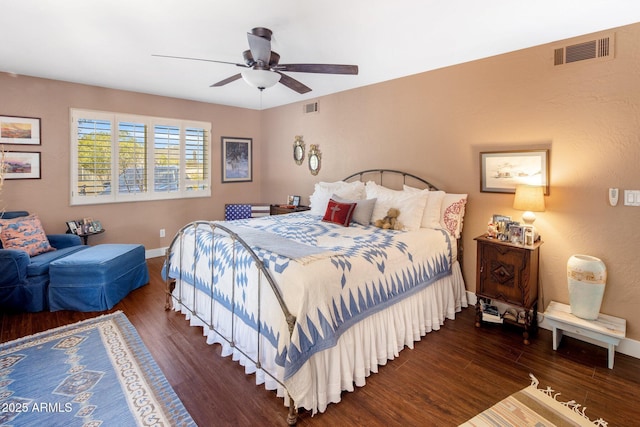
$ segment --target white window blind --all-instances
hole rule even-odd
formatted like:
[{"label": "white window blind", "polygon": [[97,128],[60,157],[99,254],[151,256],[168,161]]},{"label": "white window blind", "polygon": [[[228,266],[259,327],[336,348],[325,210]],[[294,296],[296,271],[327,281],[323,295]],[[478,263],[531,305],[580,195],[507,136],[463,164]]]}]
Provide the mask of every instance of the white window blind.
[{"label": "white window blind", "polygon": [[[179,190],[182,185],[179,174],[181,159],[180,129],[178,126],[156,125],[154,128],[155,156],[154,161],[155,181],[155,190],[166,192]],[[189,172],[185,171],[185,174]]]},{"label": "white window blind", "polygon": [[209,170],[207,165],[209,165],[209,152],[207,149],[207,142],[206,133],[202,128],[187,127],[185,134],[186,138],[185,153],[187,181],[186,191],[202,191],[208,184]]},{"label": "white window blind", "polygon": [[146,155],[147,149],[147,138],[146,125],[142,123],[118,122],[118,144],[117,148],[118,152],[118,191],[121,193],[145,193],[148,191],[147,178]]},{"label": "white window blind", "polygon": [[211,195],[210,158],[210,123],[92,111],[71,109],[72,176],[71,201],[72,205],[192,197],[207,197]]},{"label": "white window blind", "polygon": [[78,119],[76,123],[75,141],[77,166],[76,171],[76,184],[75,193],[80,196],[93,196],[104,193],[105,187],[110,185],[111,175],[111,154],[112,127],[110,121],[97,119]]}]

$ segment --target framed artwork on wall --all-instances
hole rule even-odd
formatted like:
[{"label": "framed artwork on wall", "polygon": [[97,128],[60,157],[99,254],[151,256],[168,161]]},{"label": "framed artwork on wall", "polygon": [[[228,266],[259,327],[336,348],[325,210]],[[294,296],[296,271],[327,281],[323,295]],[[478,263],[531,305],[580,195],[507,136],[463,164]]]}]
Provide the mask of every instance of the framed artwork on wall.
[{"label": "framed artwork on wall", "polygon": [[5,144],[37,145],[41,144],[40,118],[19,117],[7,116],[0,116],[0,143]]},{"label": "framed artwork on wall", "polygon": [[480,152],[481,192],[508,193],[515,193],[516,185],[521,184],[544,186],[544,194],[549,195],[549,164],[548,160],[549,152],[548,148],[540,150],[527,150],[492,152]]},{"label": "framed artwork on wall", "polygon": [[221,137],[222,147],[222,183],[237,182],[248,182],[252,181],[252,138]]},{"label": "framed artwork on wall", "polygon": [[8,151],[4,153],[4,180],[17,179],[41,179],[41,152],[14,152]]}]

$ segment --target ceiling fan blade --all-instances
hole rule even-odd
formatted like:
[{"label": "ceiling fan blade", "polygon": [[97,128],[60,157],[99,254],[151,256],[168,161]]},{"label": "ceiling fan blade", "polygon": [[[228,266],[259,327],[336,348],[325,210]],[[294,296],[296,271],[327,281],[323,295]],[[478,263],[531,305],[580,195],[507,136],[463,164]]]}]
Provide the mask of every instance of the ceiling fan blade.
[{"label": "ceiling fan blade", "polygon": [[256,35],[251,33],[247,33],[248,40],[250,49],[253,59],[257,62],[259,66],[263,66],[267,67],[270,61],[271,53],[271,42],[267,39]]},{"label": "ceiling fan blade", "polygon": [[244,64],[241,64],[237,63],[222,61],[207,59],[189,57],[173,56],[166,55],[152,54],[152,56],[159,57],[175,59],[190,60],[209,62],[227,64],[234,65],[242,67],[248,67]]},{"label": "ceiling fan blade", "polygon": [[242,78],[242,76],[239,72],[238,74],[232,76],[213,84],[209,87],[218,87],[223,86],[227,84]]},{"label": "ceiling fan blade", "polygon": [[280,83],[293,90],[300,94],[304,94],[313,90],[302,83],[286,75],[276,71],[281,76]]},{"label": "ceiling fan blade", "polygon": [[274,67],[274,70],[279,71],[297,72],[314,73],[337,74],[342,74],[357,75],[359,70],[357,65],[322,64],[281,64]]}]

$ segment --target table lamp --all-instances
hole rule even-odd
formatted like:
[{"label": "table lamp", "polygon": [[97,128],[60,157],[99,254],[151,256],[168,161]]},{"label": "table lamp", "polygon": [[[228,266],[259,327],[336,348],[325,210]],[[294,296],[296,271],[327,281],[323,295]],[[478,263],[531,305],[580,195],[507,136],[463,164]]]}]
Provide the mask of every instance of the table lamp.
[{"label": "table lamp", "polygon": [[516,186],[515,196],[513,204],[513,208],[518,210],[525,211],[522,217],[525,224],[532,226],[536,218],[534,212],[541,212],[545,210],[544,191],[544,187],[538,186],[520,184]]}]

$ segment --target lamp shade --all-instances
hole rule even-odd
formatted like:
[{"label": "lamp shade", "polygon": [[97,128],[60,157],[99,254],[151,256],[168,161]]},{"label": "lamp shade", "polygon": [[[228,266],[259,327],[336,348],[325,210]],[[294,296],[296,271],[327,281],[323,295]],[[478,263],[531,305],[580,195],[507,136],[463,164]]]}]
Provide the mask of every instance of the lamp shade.
[{"label": "lamp shade", "polygon": [[261,90],[272,87],[280,81],[281,75],[275,72],[268,70],[252,69],[248,69],[241,72],[242,77],[248,84]]},{"label": "lamp shade", "polygon": [[524,222],[531,225],[535,220],[535,216],[532,212],[541,212],[545,210],[544,194],[544,190],[542,186],[522,185],[516,185],[516,190],[513,205],[514,209],[525,211],[523,218]]}]

